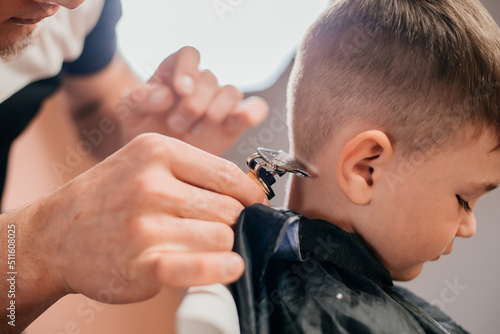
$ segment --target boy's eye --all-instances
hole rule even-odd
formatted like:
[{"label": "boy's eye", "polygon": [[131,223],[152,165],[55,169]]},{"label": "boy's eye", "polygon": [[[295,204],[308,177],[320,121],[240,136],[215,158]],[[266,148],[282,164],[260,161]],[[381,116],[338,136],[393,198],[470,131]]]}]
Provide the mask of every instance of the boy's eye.
[{"label": "boy's eye", "polygon": [[467,213],[471,212],[471,209],[468,202],[463,199],[458,195],[456,195],[459,204]]}]

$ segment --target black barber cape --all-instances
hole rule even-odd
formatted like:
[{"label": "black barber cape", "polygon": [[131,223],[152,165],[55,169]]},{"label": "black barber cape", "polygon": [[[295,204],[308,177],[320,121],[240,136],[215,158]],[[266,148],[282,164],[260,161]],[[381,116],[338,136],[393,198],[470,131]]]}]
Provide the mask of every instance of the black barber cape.
[{"label": "black barber cape", "polygon": [[394,286],[390,275],[358,236],[343,231],[332,224],[321,220],[309,220],[289,211],[281,211],[261,205],[255,205],[243,210],[237,225],[234,250],[245,259],[246,270],[242,278],[231,286],[239,314],[241,334],[356,333],[468,333],[441,311],[403,288]]}]

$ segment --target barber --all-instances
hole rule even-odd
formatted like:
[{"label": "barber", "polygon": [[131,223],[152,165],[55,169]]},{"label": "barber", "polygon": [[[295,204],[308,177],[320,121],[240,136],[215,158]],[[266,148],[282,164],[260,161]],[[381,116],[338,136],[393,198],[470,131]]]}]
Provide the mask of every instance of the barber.
[{"label": "barber", "polygon": [[[259,124],[267,116],[268,108],[263,100],[256,98],[245,99],[233,86],[219,86],[212,72],[199,70],[199,53],[189,46],[168,57],[147,83],[139,81],[116,51],[115,25],[121,14],[119,0],[59,0],[0,0],[0,156],[0,189],[3,189],[8,153],[11,144],[36,114],[44,100],[57,91],[69,105],[79,129],[115,128],[93,152],[97,157],[108,158],[55,191],[23,207],[0,215],[0,253],[5,254],[15,233],[15,267],[9,267],[6,257],[0,262],[1,332],[19,332],[65,294],[82,293],[90,298],[111,303],[130,303],[145,300],[157,294],[162,286],[177,288],[235,281],[244,271],[243,259],[231,251],[233,240],[232,226],[243,208],[254,203],[268,203],[262,191],[233,164],[205,151],[220,155],[249,127]],[[6,300],[5,295],[12,286],[8,272],[15,271],[15,298]],[[8,324],[9,306],[15,301],[15,327]],[[119,281],[124,288],[114,289],[104,297],[103,290]]]}]

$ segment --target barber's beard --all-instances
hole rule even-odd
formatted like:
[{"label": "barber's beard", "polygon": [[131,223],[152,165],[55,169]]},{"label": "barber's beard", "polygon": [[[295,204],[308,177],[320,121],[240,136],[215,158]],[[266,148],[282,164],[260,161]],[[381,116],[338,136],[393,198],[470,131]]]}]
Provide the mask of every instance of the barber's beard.
[{"label": "barber's beard", "polygon": [[42,22],[41,21],[35,29],[23,36],[18,36],[12,35],[10,38],[9,35],[5,36],[5,40],[0,40],[0,61],[8,62],[13,60],[17,57],[21,55],[29,46],[33,44],[37,41],[40,34],[41,28],[40,26]]}]

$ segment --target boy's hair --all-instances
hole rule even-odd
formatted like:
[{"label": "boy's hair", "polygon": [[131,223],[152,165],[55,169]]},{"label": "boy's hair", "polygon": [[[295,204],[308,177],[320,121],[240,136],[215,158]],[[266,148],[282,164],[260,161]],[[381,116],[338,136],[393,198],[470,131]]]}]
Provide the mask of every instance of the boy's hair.
[{"label": "boy's hair", "polygon": [[407,154],[415,150],[435,149],[457,140],[465,125],[473,125],[479,134],[490,129],[500,139],[500,30],[484,7],[475,0],[337,0],[311,27],[298,51],[288,90],[292,151],[310,159],[315,159],[325,142],[334,137],[337,130],[353,122],[370,124],[385,132],[395,147]]}]

